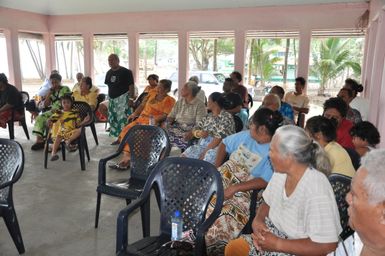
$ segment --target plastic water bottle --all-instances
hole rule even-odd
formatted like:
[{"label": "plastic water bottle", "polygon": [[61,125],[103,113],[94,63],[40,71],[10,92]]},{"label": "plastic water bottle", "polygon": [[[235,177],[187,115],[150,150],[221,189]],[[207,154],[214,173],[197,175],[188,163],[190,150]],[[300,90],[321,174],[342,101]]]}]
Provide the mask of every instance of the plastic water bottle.
[{"label": "plastic water bottle", "polygon": [[155,125],[155,123],[154,116],[152,115],[150,115],[149,120],[149,125],[153,125],[151,126]]},{"label": "plastic water bottle", "polygon": [[180,211],[176,210],[171,218],[171,240],[173,241],[180,240],[182,239],[183,225],[183,219]]}]

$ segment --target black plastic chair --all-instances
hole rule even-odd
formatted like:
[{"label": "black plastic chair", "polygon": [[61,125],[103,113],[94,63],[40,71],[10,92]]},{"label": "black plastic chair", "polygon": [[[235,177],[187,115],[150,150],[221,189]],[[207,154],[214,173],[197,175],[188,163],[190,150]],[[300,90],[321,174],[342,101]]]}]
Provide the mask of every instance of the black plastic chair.
[{"label": "black plastic chair", "polygon": [[19,111],[20,115],[19,118],[16,118],[16,110],[13,109],[12,112],[11,118],[8,122],[8,126],[10,139],[14,140],[14,122],[18,121],[22,126],[25,134],[28,140],[30,139],[28,130],[25,118],[25,107],[26,105],[29,101],[29,95],[27,92],[21,91],[22,100],[23,104],[23,107],[22,111]]},{"label": "black plastic chair", "polygon": [[347,210],[349,206],[345,199],[347,194],[350,190],[351,182],[351,178],[347,176],[339,174],[331,174],[328,178],[330,183],[332,186],[335,196],[339,212],[340,218],[341,226],[343,230],[339,236],[346,254],[348,256],[347,250],[344,244],[344,240],[345,240],[355,232],[351,229],[348,222],[349,220],[348,212]]},{"label": "black plastic chair", "polygon": [[[93,119],[93,113],[90,106],[86,102],[82,102],[75,101],[73,104],[73,109],[77,109],[79,112],[82,121],[88,114],[91,118],[90,122],[86,124],[81,127],[81,133],[78,139],[74,141],[77,145],[79,152],[80,162],[82,171],[86,170],[85,165],[85,152],[87,157],[88,161],[90,161],[90,157],[89,152],[88,145],[86,137],[85,128],[87,126],[92,122],[93,122],[92,117]],[[52,143],[51,133],[49,132],[49,128],[48,126],[46,134],[48,134],[46,141],[44,152],[44,168],[47,169],[49,150],[49,144],[53,144]],[[65,147],[65,143],[63,140],[61,143],[62,158],[64,162],[66,159]]]},{"label": "black plastic chair", "polygon": [[[121,211],[120,211],[117,222],[117,238],[116,251],[117,255],[158,255],[160,247],[171,239],[171,229],[170,218],[177,209],[182,213],[183,219],[183,230],[193,230],[196,237],[194,251],[194,255],[205,255],[205,243],[204,236],[208,229],[214,222],[221,212],[224,198],[222,180],[220,174],[214,166],[207,162],[201,160],[175,157],[169,157],[160,162],[155,168],[148,179],[143,192],[137,201]],[[147,237],[128,246],[128,216],[138,208],[144,206],[149,199],[151,188],[157,187],[160,192],[160,235],[155,237]],[[207,219],[206,214],[207,207],[214,194],[216,195],[216,203],[213,211]],[[145,226],[149,228],[150,213],[148,210],[145,217],[141,220],[146,222]]]},{"label": "black plastic chair", "polygon": [[250,234],[253,232],[252,227],[252,223],[256,215],[257,206],[259,206],[263,199],[261,198],[259,202],[258,199],[258,194],[263,190],[252,190],[250,205],[249,209],[250,213],[249,219],[240,233],[240,235],[243,234]]},{"label": "black plastic chair", "polygon": [[13,201],[13,184],[17,182],[21,176],[23,171],[24,163],[24,153],[22,148],[20,144],[14,141],[5,139],[0,139],[0,217],[4,217],[3,218],[10,234],[18,250],[19,254],[23,254],[25,250],[16,214]]},{"label": "black plastic chair", "polygon": [[[134,125],[127,133],[123,139],[116,153],[99,160],[99,170],[97,192],[97,202],[95,220],[95,228],[99,227],[98,226],[101,198],[102,194],[126,199],[126,203],[129,204],[133,199],[137,199],[141,193],[145,183],[151,171],[158,162],[169,155],[170,149],[171,149],[169,139],[166,132],[161,127],[142,125]],[[107,162],[119,156],[123,151],[125,144],[129,145],[131,158],[130,163],[130,175],[127,179],[107,182],[106,175],[106,166]],[[144,235],[146,231],[143,226]],[[143,208],[142,215],[145,213]]]}]

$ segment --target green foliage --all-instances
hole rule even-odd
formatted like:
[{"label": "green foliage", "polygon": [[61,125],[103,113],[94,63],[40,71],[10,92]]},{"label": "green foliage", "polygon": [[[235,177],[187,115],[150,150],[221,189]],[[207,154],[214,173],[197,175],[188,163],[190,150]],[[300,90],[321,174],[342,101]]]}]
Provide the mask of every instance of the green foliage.
[{"label": "green foliage", "polygon": [[356,77],[360,76],[361,72],[361,66],[357,59],[357,54],[354,54],[350,46],[353,40],[351,39],[330,38],[326,39],[323,39],[316,45],[312,52],[313,64],[310,69],[310,74],[319,78],[320,82],[319,94],[323,94],[328,85],[335,79],[340,76],[349,69],[351,69]]}]

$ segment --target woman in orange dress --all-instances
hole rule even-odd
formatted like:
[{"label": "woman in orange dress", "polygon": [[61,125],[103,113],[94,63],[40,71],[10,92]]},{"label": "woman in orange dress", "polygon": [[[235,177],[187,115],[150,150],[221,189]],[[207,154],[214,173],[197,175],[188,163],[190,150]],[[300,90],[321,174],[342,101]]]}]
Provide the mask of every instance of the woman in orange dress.
[{"label": "woman in orange dress", "polygon": [[[123,141],[123,139],[126,134],[130,129],[132,127],[138,124],[145,125],[153,125],[160,126],[162,122],[166,120],[167,116],[171,111],[175,103],[175,99],[168,95],[171,89],[172,82],[168,79],[164,79],[159,81],[156,91],[154,90],[149,92],[148,99],[135,110],[128,118],[131,122],[126,126],[124,127],[119,136],[119,141]],[[118,163],[110,165],[110,168],[122,170],[126,170],[129,166],[130,156],[129,148],[127,143],[124,148],[124,154],[122,159]]]}]

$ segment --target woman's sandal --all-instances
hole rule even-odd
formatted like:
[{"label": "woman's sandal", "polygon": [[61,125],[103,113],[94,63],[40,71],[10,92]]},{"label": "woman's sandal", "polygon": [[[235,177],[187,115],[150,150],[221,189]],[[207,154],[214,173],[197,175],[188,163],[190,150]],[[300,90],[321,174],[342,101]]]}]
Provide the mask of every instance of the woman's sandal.
[{"label": "woman's sandal", "polygon": [[53,161],[55,161],[59,159],[59,156],[57,155],[53,155],[50,160]]},{"label": "woman's sandal", "polygon": [[113,163],[115,164],[111,164],[110,163],[109,168],[117,170],[121,170],[122,171],[127,170],[129,169],[129,165],[125,166],[121,165],[121,163]]},{"label": "woman's sandal", "polygon": [[69,152],[73,152],[77,150],[77,145],[75,144],[66,144],[66,147]]}]

